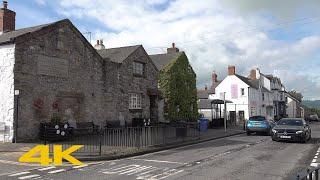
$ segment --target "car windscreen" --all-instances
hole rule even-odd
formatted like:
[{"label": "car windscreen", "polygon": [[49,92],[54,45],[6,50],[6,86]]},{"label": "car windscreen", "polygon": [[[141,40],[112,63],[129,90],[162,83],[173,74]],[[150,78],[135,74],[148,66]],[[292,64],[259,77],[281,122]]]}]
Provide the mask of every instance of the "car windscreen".
[{"label": "car windscreen", "polygon": [[287,119],[283,119],[279,121],[278,120],[277,125],[282,125],[297,126],[302,126],[303,124],[302,120],[297,120]]},{"label": "car windscreen", "polygon": [[250,116],[249,121],[264,121],[267,120],[263,117],[251,117]]}]

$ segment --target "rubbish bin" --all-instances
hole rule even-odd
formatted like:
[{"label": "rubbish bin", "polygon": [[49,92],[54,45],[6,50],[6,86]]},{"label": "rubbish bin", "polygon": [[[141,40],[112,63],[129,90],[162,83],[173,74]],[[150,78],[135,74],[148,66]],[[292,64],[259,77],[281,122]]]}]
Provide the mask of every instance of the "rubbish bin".
[{"label": "rubbish bin", "polygon": [[206,132],[208,128],[208,119],[202,118],[199,119],[200,132]]}]

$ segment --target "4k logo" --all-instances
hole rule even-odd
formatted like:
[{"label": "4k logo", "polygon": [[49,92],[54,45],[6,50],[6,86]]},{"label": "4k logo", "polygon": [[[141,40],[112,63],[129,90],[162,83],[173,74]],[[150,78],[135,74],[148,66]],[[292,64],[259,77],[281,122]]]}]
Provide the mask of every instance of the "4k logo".
[{"label": "4k logo", "polygon": [[[71,157],[71,153],[72,153],[83,147],[83,145],[74,145],[67,149],[63,151],[62,149],[62,145],[54,145],[53,147],[54,151],[53,154],[53,158],[54,159],[50,158],[49,151],[49,145],[37,145],[29,151],[21,156],[19,159],[19,162],[26,163],[39,163],[43,166],[47,166],[51,163],[56,166],[61,166],[62,164],[63,159],[64,159],[70,162],[71,164],[76,165],[83,165],[83,163],[78,160],[72,156]],[[38,154],[38,157],[34,157],[37,156]]]}]

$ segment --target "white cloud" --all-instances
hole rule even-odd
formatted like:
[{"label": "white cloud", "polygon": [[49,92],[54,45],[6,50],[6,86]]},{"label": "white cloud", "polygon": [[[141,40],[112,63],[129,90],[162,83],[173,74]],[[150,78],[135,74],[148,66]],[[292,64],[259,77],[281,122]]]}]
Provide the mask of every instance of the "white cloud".
[{"label": "white cloud", "polygon": [[[229,9],[225,8],[215,0],[202,1],[190,0],[178,0],[174,1],[158,0],[142,0],[133,2],[128,0],[111,1],[97,0],[61,0],[59,12],[69,17],[84,18],[89,17],[95,19],[114,32],[104,32],[98,29],[92,29],[94,32],[94,39],[99,39],[103,37],[106,47],[113,47],[136,44],[143,44],[149,53],[155,53],[164,52],[166,48],[174,41],[180,49],[185,50],[197,74],[199,86],[209,85],[211,73],[214,70],[218,73],[220,78],[226,75],[228,65],[232,64],[237,66],[237,70],[240,74],[247,75],[252,67],[259,67],[265,74],[272,73],[276,70],[279,72],[287,72],[280,75],[283,81],[287,83],[288,89],[296,89],[305,93],[304,96],[308,98],[320,98],[319,94],[314,90],[320,90],[320,85],[311,80],[316,76],[298,67],[306,65],[306,60],[320,48],[320,36],[311,35],[299,40],[289,42],[272,39],[268,34],[256,27],[263,27],[272,25],[272,22],[260,16],[256,16],[244,17],[236,15]],[[156,5],[163,5],[167,8],[158,9]]]},{"label": "white cloud", "polygon": [[41,5],[45,5],[46,4],[45,0],[35,0],[37,4]]}]

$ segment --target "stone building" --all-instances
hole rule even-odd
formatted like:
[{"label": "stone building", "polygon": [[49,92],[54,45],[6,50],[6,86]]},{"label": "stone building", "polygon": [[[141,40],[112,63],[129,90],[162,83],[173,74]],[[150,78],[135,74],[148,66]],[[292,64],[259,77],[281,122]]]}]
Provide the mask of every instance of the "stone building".
[{"label": "stone building", "polygon": [[163,54],[150,55],[153,61],[159,70],[158,81],[159,90],[161,91],[163,99],[159,103],[159,111],[158,116],[160,121],[195,121],[198,117],[197,98],[196,79],[196,75],[192,67],[189,62],[188,58],[184,51],[180,52],[176,46],[175,48],[175,43],[172,43],[172,47],[167,49],[167,53]]},{"label": "stone building", "polygon": [[97,42],[96,47],[99,54],[107,61],[111,61],[112,66],[107,66],[106,74],[108,78],[113,77],[110,83],[113,83],[106,87],[112,86],[110,93],[112,94],[107,101],[113,103],[114,112],[113,117],[110,121],[114,120],[118,121],[121,125],[136,125],[144,119],[150,119],[151,123],[157,123],[157,117],[158,99],[159,95],[157,85],[157,78],[158,70],[146,52],[142,45],[131,46],[107,49],[104,49],[103,40]]},{"label": "stone building", "polygon": [[92,121],[97,124],[100,124],[110,117],[105,109],[111,106],[105,101],[105,97],[109,97],[106,85],[107,80],[105,71],[111,62],[105,61],[85,38],[69,20],[62,20],[54,23],[16,30],[13,25],[15,19],[6,13],[12,13],[5,4],[0,13],[2,21],[10,21],[3,24],[1,28],[0,43],[0,92],[2,96],[0,98],[0,122],[5,123],[5,126],[11,129],[10,140],[16,135],[18,141],[24,141],[38,139],[39,122],[48,122],[54,118],[58,118],[64,121]]}]

